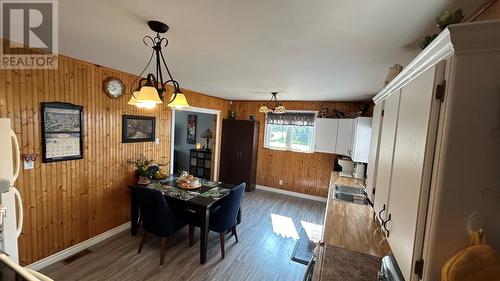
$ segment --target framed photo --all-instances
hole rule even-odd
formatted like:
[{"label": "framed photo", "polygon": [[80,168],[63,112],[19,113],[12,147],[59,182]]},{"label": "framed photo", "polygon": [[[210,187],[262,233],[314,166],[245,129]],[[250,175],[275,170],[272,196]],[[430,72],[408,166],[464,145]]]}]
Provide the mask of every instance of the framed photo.
[{"label": "framed photo", "polygon": [[42,134],[42,162],[46,163],[51,162],[81,159],[83,158],[83,107],[69,103],[51,102],[53,103],[41,102]]},{"label": "framed photo", "polygon": [[195,144],[196,142],[196,131],[197,115],[195,115],[189,114],[187,120],[187,144]]},{"label": "framed photo", "polygon": [[156,118],[154,117],[145,116],[123,115],[122,118],[122,143],[141,142],[150,142],[155,141],[155,132]]}]

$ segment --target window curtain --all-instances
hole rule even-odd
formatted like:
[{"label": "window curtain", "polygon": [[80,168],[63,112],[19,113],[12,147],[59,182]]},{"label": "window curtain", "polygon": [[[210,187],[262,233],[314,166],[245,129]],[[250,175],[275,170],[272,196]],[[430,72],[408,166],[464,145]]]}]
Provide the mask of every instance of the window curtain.
[{"label": "window curtain", "polygon": [[266,124],[282,125],[306,126],[314,126],[315,117],[315,113],[297,112],[289,112],[281,114],[267,113]]}]

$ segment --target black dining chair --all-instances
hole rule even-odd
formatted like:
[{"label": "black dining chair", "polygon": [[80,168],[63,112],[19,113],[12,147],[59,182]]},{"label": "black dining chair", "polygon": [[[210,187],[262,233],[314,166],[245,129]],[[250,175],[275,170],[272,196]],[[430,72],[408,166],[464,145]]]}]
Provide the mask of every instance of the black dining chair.
[{"label": "black dining chair", "polygon": [[159,237],[160,237],[160,265],[162,265],[165,257],[165,247],[166,237],[174,233],[178,230],[187,225],[187,221],[183,214],[174,213],[167,203],[162,193],[158,190],[147,188],[140,188],[138,192],[139,205],[142,219],[143,232],[139,247],[138,254],[140,254],[148,232]]},{"label": "black dining chair", "polygon": [[[209,230],[219,233],[222,260],[225,256],[225,233],[230,230],[235,237],[237,243],[238,242],[238,238],[236,229],[238,213],[240,209],[242,199],[245,188],[245,182],[230,190],[230,192],[223,200],[220,205],[211,211],[209,219]],[[201,224],[198,218],[190,219],[189,234],[189,243],[191,247],[194,242],[194,234],[195,226],[199,228]]]}]

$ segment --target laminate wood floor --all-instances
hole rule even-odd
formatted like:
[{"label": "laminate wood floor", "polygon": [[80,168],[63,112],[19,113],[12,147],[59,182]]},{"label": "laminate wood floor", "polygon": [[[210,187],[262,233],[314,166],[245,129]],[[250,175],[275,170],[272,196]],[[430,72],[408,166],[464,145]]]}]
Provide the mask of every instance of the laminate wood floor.
[{"label": "laminate wood floor", "polygon": [[188,231],[186,227],[167,239],[167,247],[164,265],[160,266],[159,239],[149,235],[141,254],[137,254],[140,236],[131,236],[128,230],[89,248],[91,252],[68,265],[58,262],[40,271],[55,280],[114,280],[118,281],[137,280],[156,280],[189,281],[207,280],[270,281],[279,280],[288,281],[301,281],[306,267],[290,260],[300,228],[305,227],[308,233],[318,232],[323,222],[325,203],[324,203],[258,190],[245,194],[242,205],[243,215],[242,222],[238,227],[239,243],[235,243],[234,236],[226,235],[226,258],[221,260],[218,233],[209,232],[208,261],[204,266],[199,263],[199,228],[196,232],[197,243],[192,247],[188,248]]}]

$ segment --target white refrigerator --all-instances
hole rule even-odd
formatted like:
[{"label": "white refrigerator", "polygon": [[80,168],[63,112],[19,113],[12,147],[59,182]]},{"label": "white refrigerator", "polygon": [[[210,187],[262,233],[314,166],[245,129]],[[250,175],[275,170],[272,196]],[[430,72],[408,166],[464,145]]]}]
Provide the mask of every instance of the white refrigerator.
[{"label": "white refrigerator", "polygon": [[23,209],[21,197],[19,191],[15,188],[15,183],[20,171],[21,161],[18,141],[14,132],[11,128],[11,123],[10,119],[4,118],[0,118],[0,250],[7,254],[14,262],[19,263],[18,250],[18,237],[20,236],[23,224]]}]

